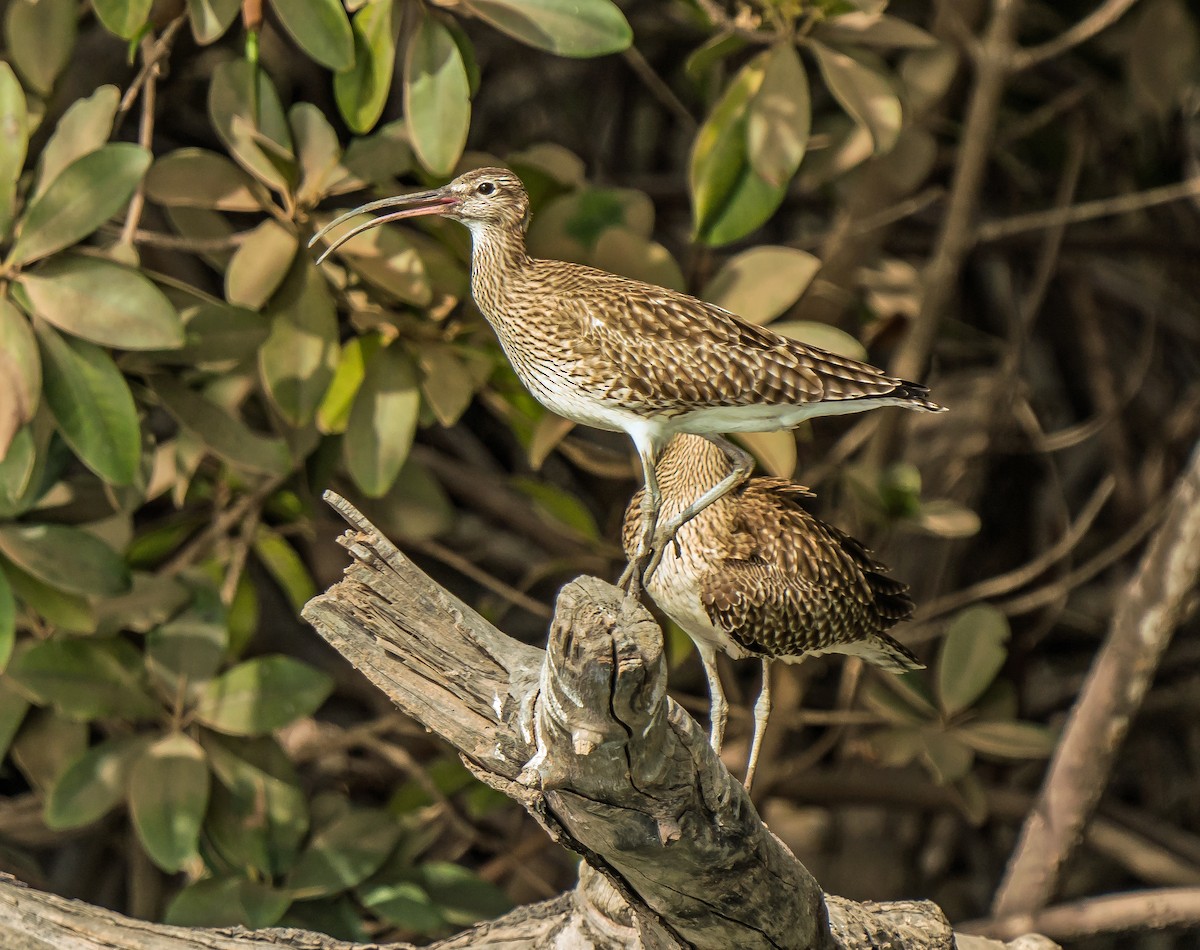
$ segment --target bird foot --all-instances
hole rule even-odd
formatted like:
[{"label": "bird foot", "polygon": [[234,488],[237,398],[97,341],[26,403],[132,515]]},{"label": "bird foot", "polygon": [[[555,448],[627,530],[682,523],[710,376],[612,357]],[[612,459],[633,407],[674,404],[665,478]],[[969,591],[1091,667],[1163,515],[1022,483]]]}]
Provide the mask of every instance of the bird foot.
[{"label": "bird foot", "polygon": [[645,555],[635,555],[627,564],[616,585],[624,590],[627,596],[632,599],[639,599],[642,588],[643,571],[641,566],[645,560]]}]

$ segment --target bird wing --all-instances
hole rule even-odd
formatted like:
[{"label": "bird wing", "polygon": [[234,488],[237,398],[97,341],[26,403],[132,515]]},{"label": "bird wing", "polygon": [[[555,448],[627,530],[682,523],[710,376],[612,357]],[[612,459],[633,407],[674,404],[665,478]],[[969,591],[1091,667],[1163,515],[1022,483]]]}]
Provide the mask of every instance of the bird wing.
[{"label": "bird wing", "polygon": [[793,656],[877,637],[900,620],[910,618],[913,608],[906,586],[888,577],[860,543],[801,509],[797,498],[805,491],[782,479],[756,479],[741,496],[730,553],[719,571],[710,572],[702,582],[700,596],[709,618],[749,652],[767,656]]},{"label": "bird wing", "polygon": [[[687,295],[572,264],[573,280],[555,281],[553,308],[576,327],[580,371],[593,377],[577,380],[584,387],[610,395],[638,398],[650,408],[694,408],[759,404],[786,405],[887,396],[922,399],[926,388],[890,377],[875,367],[814,348],[749,323],[723,309]],[[614,392],[614,385],[628,389],[628,394]]]}]

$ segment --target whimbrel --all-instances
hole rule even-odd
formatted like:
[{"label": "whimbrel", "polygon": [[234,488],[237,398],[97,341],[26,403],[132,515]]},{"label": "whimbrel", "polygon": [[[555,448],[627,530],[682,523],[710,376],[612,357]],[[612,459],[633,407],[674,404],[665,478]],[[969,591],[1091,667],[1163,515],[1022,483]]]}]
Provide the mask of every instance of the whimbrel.
[{"label": "whimbrel", "polygon": [[502,168],[483,168],[463,174],[442,188],[369,202],[329,223],[312,237],[311,246],[344,221],[364,212],[386,212],[347,231],[328,246],[320,260],[357,234],[383,223],[424,215],[440,215],[462,222],[473,234],[471,292],[522,382],[543,405],[568,419],[602,429],[625,432],[632,438],[641,463],[646,487],[633,583],[684,521],[749,477],[753,467],[749,456],[722,440],[733,467],[729,474],[657,531],[660,500],[654,463],[671,435],[682,432],[710,435],[791,428],[814,416],[858,412],[888,405],[930,411],[943,409],[928,399],[926,386],[890,377],[873,366],[822,351],[747,322],[725,310],[682,293],[572,263],[530,258],[524,245],[531,204],[518,176]]},{"label": "whimbrel", "polygon": [[[719,499],[679,528],[674,555],[667,553],[645,585],[658,606],[693,639],[703,662],[711,694],[710,743],[720,753],[728,708],[716,665],[717,649],[735,658],[758,657],[762,663],[762,688],[754,710],[755,725],[745,782],[750,788],[770,708],[769,672],[774,659],[797,662],[805,656],[836,652],[856,656],[897,674],[923,667],[916,657],[884,631],[913,614],[906,586],[886,576],[886,568],[874,561],[862,544],[807,512],[799,501],[811,494],[802,486],[778,477],[755,477]],[[690,502],[729,475],[727,455],[706,439],[679,434],[669,442],[656,467],[665,518],[676,517]],[[622,536],[627,554],[634,555],[638,543],[640,491],[626,510]]]}]

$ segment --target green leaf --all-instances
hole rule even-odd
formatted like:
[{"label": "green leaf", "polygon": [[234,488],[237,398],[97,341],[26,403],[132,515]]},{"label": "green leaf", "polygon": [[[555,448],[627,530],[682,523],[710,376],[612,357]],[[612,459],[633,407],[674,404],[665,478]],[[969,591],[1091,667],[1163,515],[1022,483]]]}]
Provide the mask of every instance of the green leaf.
[{"label": "green leaf", "polygon": [[822,262],[810,253],[790,247],[761,245],[739,253],[727,261],[704,289],[703,297],[754,324],[769,323],[793,305],[805,291],[820,268]]},{"label": "green leaf", "polygon": [[481,920],[494,918],[512,909],[512,902],[498,887],[482,879],[471,870],[446,861],[430,861],[419,866],[420,877],[425,889],[449,923],[456,926],[466,926]]},{"label": "green leaf", "polygon": [[869,62],[865,53],[852,54],[811,40],[810,45],[829,90],[859,127],[871,134],[875,154],[882,154],[891,150],[900,134],[903,119],[901,103],[889,78],[875,62]]},{"label": "green leaf", "polygon": [[275,890],[257,882],[239,877],[202,879],[183,888],[170,903],[165,914],[165,922],[176,926],[209,928],[239,926],[254,930],[272,927],[279,922],[292,900],[290,894]]},{"label": "green leaf", "polygon": [[93,0],[92,5],[102,24],[111,32],[125,39],[132,39],[146,26],[153,0]]},{"label": "green leaf", "polygon": [[39,404],[42,385],[42,373],[36,338],[28,320],[6,299],[0,296],[0,392],[9,398],[0,399],[0,458],[4,457],[18,429],[33,418]]},{"label": "green leaf", "polygon": [[30,206],[21,225],[20,234],[9,255],[10,264],[26,264],[76,243],[94,231],[126,205],[150,164],[150,153],[136,144],[119,143],[105,146],[76,160],[64,170]]},{"label": "green leaf", "polygon": [[79,11],[76,0],[10,0],[7,6],[4,28],[7,56],[30,87],[44,98],[50,94],[57,78],[69,60],[75,44],[77,23]]},{"label": "green leaf", "polygon": [[213,127],[233,158],[257,179],[281,192],[288,192],[295,173],[290,133],[277,92],[264,72],[245,60],[231,60],[214,67],[208,100],[208,110]]},{"label": "green leaf", "polygon": [[627,49],[632,41],[632,30],[619,8],[610,0],[461,0],[462,6],[493,26],[524,43],[562,56],[583,57],[598,56]]},{"label": "green leaf", "polygon": [[778,321],[771,324],[771,330],[784,336],[844,357],[865,361],[868,356],[866,349],[859,340],[837,327],[815,321]]},{"label": "green leaf", "polygon": [[476,389],[476,383],[464,362],[452,346],[434,341],[422,341],[416,355],[421,374],[421,391],[426,402],[441,425],[448,427],[455,424],[469,405]]},{"label": "green leaf", "polygon": [[12,662],[8,674],[42,703],[50,704],[65,717],[83,721],[106,717],[133,719],[149,719],[161,712],[160,706],[141,687],[142,655],[124,639],[63,639],[40,641]]},{"label": "green leaf", "polygon": [[356,893],[363,906],[385,921],[417,934],[434,934],[446,927],[448,923],[428,893],[415,881],[382,881],[361,886]]},{"label": "green leaf", "polygon": [[176,733],[164,737],[146,749],[133,766],[129,778],[129,805],[131,817],[139,839],[151,859],[161,868],[170,872],[178,871],[197,854],[200,832],[209,797],[210,774],[204,750],[188,736]]},{"label": "green leaf", "polygon": [[1047,758],[1053,753],[1057,740],[1057,734],[1052,730],[1035,723],[1015,721],[977,721],[957,727],[953,732],[964,742],[977,751],[986,755],[1017,759],[1034,759]]},{"label": "green leaf", "polygon": [[269,217],[252,231],[234,253],[225,276],[225,293],[229,303],[255,311],[260,310],[280,286],[291,268],[299,243],[296,234]]},{"label": "green leaf", "polygon": [[323,434],[334,434],[344,432],[349,423],[351,408],[364,379],[366,363],[381,346],[381,338],[377,333],[359,337],[352,337],[342,346],[334,376],[316,413],[316,425]]},{"label": "green leaf", "polygon": [[192,391],[177,380],[162,375],[153,379],[153,389],[164,405],[183,427],[201,441],[207,449],[234,466],[254,472],[279,475],[287,474],[292,468],[291,456],[286,444],[281,438],[265,436],[251,430],[238,418],[198,393]]},{"label": "green leaf", "polygon": [[384,495],[394,482],[411,448],[419,416],[420,396],[416,373],[409,359],[398,345],[378,349],[367,365],[363,382],[355,398],[343,442],[344,455],[350,475],[365,494],[374,498]]},{"label": "green leaf", "polygon": [[937,672],[937,686],[941,707],[947,716],[952,716],[970,707],[988,688],[1003,665],[1007,655],[1006,644],[1010,636],[1009,624],[1004,614],[991,605],[981,604],[963,610],[952,620],[940,650]]},{"label": "green leaf", "polygon": [[512,480],[513,487],[533,500],[536,509],[547,519],[567,528],[582,537],[591,540],[598,540],[600,536],[599,529],[594,518],[580,499],[574,495],[552,484],[521,477]]},{"label": "green leaf", "polygon": [[97,630],[97,616],[94,607],[82,596],[61,591],[41,581],[11,564],[0,562],[5,574],[17,597],[24,605],[54,627],[65,632],[87,634]]},{"label": "green leaf", "polygon": [[183,148],[156,160],[147,175],[145,188],[147,196],[158,204],[174,207],[192,207],[241,212],[261,212],[262,204],[255,192],[255,183],[248,175],[222,155],[201,148]]},{"label": "green leaf", "polygon": [[352,131],[361,135],[370,130],[380,118],[390,90],[396,55],[396,37],[392,18],[393,0],[367,0],[354,16],[352,22],[355,64],[352,69],[336,74],[334,78],[334,92],[339,111]]},{"label": "green leaf", "polygon": [[19,730],[30,707],[28,700],[14,687],[11,680],[0,678],[0,762],[7,758],[14,738]]},{"label": "green leaf", "polygon": [[40,197],[64,170],[78,159],[103,147],[112,135],[114,120],[120,97],[120,91],[113,85],[102,85],[91,96],[74,101],[62,115],[38,159],[37,184],[29,199]]},{"label": "green leaf", "polygon": [[228,629],[224,623],[194,610],[190,610],[152,629],[146,638],[146,668],[165,694],[171,696],[191,696],[199,686],[211,680],[219,670],[229,643]]},{"label": "green leaf", "polygon": [[[113,635],[124,630],[146,634],[172,617],[192,599],[192,591],[180,581],[170,576],[135,570],[132,574],[132,586],[130,592],[117,597],[106,598],[98,604],[98,628],[103,635]],[[127,555],[128,562],[133,560]]]},{"label": "green leaf", "polygon": [[308,802],[290,759],[274,738],[239,739],[204,731],[201,737],[218,784],[214,785],[212,807],[205,830],[222,856],[235,866],[250,866],[267,875],[279,875],[292,866],[309,826]]},{"label": "green leaf", "polygon": [[56,830],[79,828],[96,821],[124,800],[128,776],[134,761],[148,743],[145,738],[121,735],[92,747],[68,766],[58,778],[45,801],[44,818],[47,827]]},{"label": "green leaf", "polygon": [[459,49],[450,33],[437,18],[425,15],[409,43],[405,68],[405,112],[413,148],[422,164],[433,176],[446,177],[453,171],[464,149],[470,124],[470,92],[467,74]]},{"label": "green leaf", "polygon": [[69,334],[106,346],[130,350],[173,349],[184,344],[184,334],[179,315],[161,290],[138,271],[101,258],[64,254],[21,274],[16,283],[21,302],[29,311]]},{"label": "green leaf", "polygon": [[748,161],[747,127],[750,104],[761,89],[770,50],[754,58],[740,70],[697,134],[690,162],[689,181],[694,210],[696,237],[711,246],[727,243],[751,232],[766,221],[782,201],[786,190],[784,186],[771,184],[756,173]]},{"label": "green leaf", "polygon": [[335,305],[325,281],[307,255],[300,255],[277,293],[273,296],[268,312],[272,325],[270,335],[259,351],[259,368],[264,388],[283,418],[296,427],[307,425],[312,419],[332,379],[338,351],[338,329]]},{"label": "green leaf", "polygon": [[10,523],[0,526],[0,551],[17,566],[49,584],[67,592],[100,595],[113,595],[122,593],[130,588],[130,574],[123,561],[110,547],[90,533],[67,525]]},{"label": "green leaf", "polygon": [[45,399],[66,442],[85,465],[111,485],[129,485],[138,472],[142,454],[141,435],[136,406],[125,379],[110,356],[100,347],[79,339],[65,338],[49,326],[38,324],[37,330],[43,369]]},{"label": "green leaf", "polygon": [[923,758],[937,783],[944,785],[957,781],[968,774],[974,762],[974,752],[953,735],[939,731],[927,729],[922,731],[923,751]]},{"label": "green leaf", "polygon": [[241,7],[241,0],[186,0],[193,36],[200,45],[210,44],[224,34],[236,17]]},{"label": "green leaf", "polygon": [[351,27],[341,0],[271,0],[271,4],[281,23],[296,42],[312,59],[337,73],[353,67],[355,50]]},{"label": "green leaf", "polygon": [[259,559],[279,585],[298,616],[306,603],[316,594],[316,586],[307,568],[295,550],[282,536],[261,524],[255,535],[254,550]]},{"label": "green leaf", "polygon": [[310,103],[302,102],[291,107],[288,116],[300,169],[300,185],[296,193],[297,203],[306,206],[315,205],[330,189],[351,176],[341,164],[341,146],[336,132],[319,108]]},{"label": "green leaf", "polygon": [[750,165],[757,174],[768,183],[778,186],[786,185],[798,169],[807,148],[811,119],[811,104],[806,73],[794,46],[789,43],[779,43],[773,47],[766,62],[761,86],[750,103],[747,121],[747,142]]},{"label": "green leaf", "polygon": [[[404,302],[424,306],[432,301],[433,293],[423,257],[409,237],[400,229],[384,225],[364,232],[339,247],[335,253],[357,273],[372,284]],[[354,218],[350,223],[356,224],[364,219]]]},{"label": "green leaf", "polygon": [[254,352],[268,337],[270,330],[269,322],[259,314],[243,309],[218,303],[201,305],[183,313],[185,344],[181,349],[160,354],[161,359],[188,365],[201,365],[214,362],[237,361]]},{"label": "green leaf", "polygon": [[380,867],[399,839],[399,827],[386,811],[371,809],[356,809],[342,816],[316,834],[309,847],[301,856],[287,880],[287,888],[296,898],[307,899],[329,895],[359,884]]},{"label": "green leaf", "polygon": [[15,644],[16,622],[16,604],[12,589],[4,573],[0,570],[0,674],[7,668]]},{"label": "green leaf", "polygon": [[11,747],[11,758],[36,790],[46,795],[67,766],[86,751],[88,740],[88,727],[86,723],[66,719],[50,709],[36,709],[28,713]]},{"label": "green leaf", "polygon": [[300,717],[312,714],[325,700],[332,688],[332,681],[327,675],[297,660],[284,656],[267,656],[243,662],[207,684],[196,705],[195,714],[199,721],[220,732],[232,735],[261,735],[282,727]]},{"label": "green leaf", "polygon": [[23,169],[26,153],[29,129],[25,93],[8,63],[0,63],[0,128],[5,131],[0,137],[0,240],[5,236],[12,221],[17,183]]}]

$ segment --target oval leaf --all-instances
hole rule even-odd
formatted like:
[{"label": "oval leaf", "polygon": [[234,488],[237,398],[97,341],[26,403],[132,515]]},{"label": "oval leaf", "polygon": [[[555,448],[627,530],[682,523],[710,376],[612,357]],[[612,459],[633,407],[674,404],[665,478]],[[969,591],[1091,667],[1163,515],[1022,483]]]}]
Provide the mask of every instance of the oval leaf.
[{"label": "oval leaf", "polygon": [[92,0],[92,6],[103,25],[111,32],[125,39],[133,38],[146,26],[153,0]]},{"label": "oval leaf", "polygon": [[114,85],[103,85],[88,97],[74,101],[58,121],[38,160],[37,183],[30,199],[37,198],[55,181],[62,171],[78,159],[103,147],[112,135],[114,119],[120,98],[120,91]]},{"label": "oval leaf", "polygon": [[737,254],[724,264],[705,289],[703,297],[752,323],[763,324],[773,320],[793,305],[805,291],[820,268],[822,262],[811,253],[788,247],[763,245]]},{"label": "oval leaf", "polygon": [[298,718],[311,714],[322,704],[332,688],[332,681],[327,675],[297,660],[284,656],[267,656],[243,662],[208,684],[201,694],[195,709],[196,719],[214,729],[225,734],[247,736],[260,735],[282,727]]},{"label": "oval leaf", "polygon": [[356,396],[343,442],[343,450],[350,475],[366,495],[378,498],[386,493],[395,480],[411,448],[419,416],[420,394],[416,373],[409,359],[397,345],[379,349],[367,365],[363,382]]},{"label": "oval leaf", "polygon": [[213,42],[226,32],[241,8],[241,0],[186,0],[193,36],[199,44],[206,45]]},{"label": "oval leaf", "polygon": [[[28,320],[5,298],[0,297],[0,380],[7,382],[12,399],[0,403],[0,433],[4,432],[6,411],[11,412],[14,425],[6,438],[0,438],[0,459],[4,456],[17,428],[32,419],[38,406],[42,384],[41,364],[36,339]],[[4,384],[0,381],[0,393]]]},{"label": "oval leaf", "polygon": [[25,93],[8,63],[0,63],[0,128],[5,132],[0,137],[0,239],[5,235],[11,222],[17,182],[23,168],[26,154],[28,134],[28,120]]},{"label": "oval leaf", "polygon": [[854,121],[872,136],[875,154],[883,154],[891,150],[899,136],[903,119],[901,103],[888,77],[876,66],[868,63],[862,58],[812,40],[810,45],[830,91]]},{"label": "oval leaf", "polygon": [[91,748],[67,767],[54,784],[45,802],[44,819],[47,827],[57,830],[77,828],[94,822],[124,800],[128,775],[136,757],[146,745],[146,740],[130,736],[123,736],[103,742]]},{"label": "oval leaf", "polygon": [[156,716],[161,710],[141,686],[142,655],[124,639],[63,639],[46,640],[36,644],[13,661],[8,674],[42,703],[51,705],[65,717],[84,721],[104,717],[144,719]]},{"label": "oval leaf", "polygon": [[32,204],[24,218],[19,236],[10,254],[10,262],[17,264],[26,264],[73,244],[90,234],[126,205],[150,164],[150,153],[136,144],[120,143],[105,146],[78,159],[68,166]]},{"label": "oval leaf", "polygon": [[76,0],[11,0],[7,5],[5,24],[6,53],[27,84],[43,97],[50,94],[57,78],[69,60],[75,43],[79,9]]},{"label": "oval leaf", "polygon": [[129,485],[138,471],[141,459],[141,435],[136,406],[125,379],[110,356],[100,347],[82,340],[63,337],[50,327],[39,323],[37,330],[43,367],[44,395],[64,439],[82,462],[111,485]]},{"label": "oval leaf", "polygon": [[350,69],[354,64],[354,42],[350,24],[341,0],[271,0],[271,4],[283,26],[296,42],[312,59],[336,72]]},{"label": "oval leaf", "polygon": [[798,169],[807,148],[811,121],[811,104],[806,73],[795,48],[789,43],[781,43],[773,47],[765,65],[762,84],[750,104],[747,120],[747,144],[750,163],[755,172],[771,185],[786,185]]},{"label": "oval leaf", "polygon": [[132,350],[174,349],[184,344],[184,334],[180,317],[163,292],[140,272],[103,259],[78,255],[61,255],[31,271],[22,273],[16,283],[23,295],[21,302],[33,313],[67,333],[106,346]]},{"label": "oval leaf", "polygon": [[1009,625],[1004,613],[989,605],[981,604],[962,610],[951,623],[940,650],[937,674],[937,687],[941,705],[946,715],[951,716],[968,708],[986,691],[1003,665],[1007,655],[1006,644],[1010,635]]},{"label": "oval leaf", "polygon": [[795,435],[789,430],[778,430],[771,432],[756,432],[739,433],[738,438],[753,454],[763,467],[772,475],[789,479],[795,472],[797,461],[797,451]]},{"label": "oval leaf", "polygon": [[1013,721],[978,721],[958,727],[955,731],[962,741],[980,753],[1004,758],[1023,759],[1037,759],[1049,757],[1053,753],[1057,739],[1055,732],[1036,723]]},{"label": "oval leaf", "polygon": [[524,43],[563,56],[583,57],[598,56],[627,49],[632,41],[632,30],[619,8],[610,0],[461,0],[462,6],[493,26]]},{"label": "oval leaf", "polygon": [[145,750],[132,767],[129,778],[129,804],[131,817],[140,841],[152,860],[165,871],[175,872],[197,855],[200,831],[209,798],[210,775],[204,751],[195,741],[184,735],[176,733],[164,737]]},{"label": "oval leaf", "polygon": [[381,116],[390,91],[395,62],[396,38],[392,16],[393,0],[368,0],[351,19],[354,41],[354,65],[352,69],[337,73],[334,78],[334,92],[339,111],[352,131],[360,135],[370,130]]},{"label": "oval leaf", "polygon": [[816,321],[783,321],[771,323],[771,330],[779,334],[829,352],[852,359],[863,361],[867,360],[868,354],[862,343],[850,334],[834,326]]},{"label": "oval leaf", "polygon": [[214,68],[208,96],[208,110],[213,127],[233,158],[256,178],[279,191],[288,191],[295,172],[290,133],[278,95],[266,73],[245,60],[238,59],[222,63]]},{"label": "oval leaf", "polygon": [[467,73],[457,45],[448,30],[434,17],[426,15],[412,37],[408,49],[405,70],[405,113],[413,147],[422,164],[435,176],[444,177],[452,172],[465,146],[470,120],[470,93]]},{"label": "oval leaf", "polygon": [[234,253],[225,276],[226,299],[232,304],[256,311],[262,308],[282,283],[292,265],[299,243],[297,235],[269,217],[250,233]]},{"label": "oval leaf", "polygon": [[222,155],[201,148],[187,148],[174,151],[155,162],[146,176],[146,195],[160,205],[207,208],[225,211],[257,212],[262,210],[261,202],[255,197],[252,179]]},{"label": "oval leaf", "polygon": [[90,533],[67,525],[14,523],[0,526],[0,552],[24,571],[61,590],[75,593],[112,596],[129,590],[131,584],[129,571],[123,560],[107,545]]},{"label": "oval leaf", "polygon": [[317,833],[309,847],[300,858],[287,880],[288,889],[298,898],[309,899],[335,893],[358,884],[380,867],[398,840],[400,829],[388,813],[382,810],[352,810]]}]

